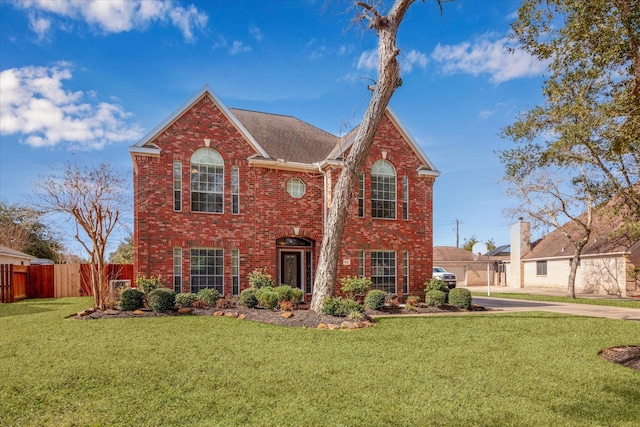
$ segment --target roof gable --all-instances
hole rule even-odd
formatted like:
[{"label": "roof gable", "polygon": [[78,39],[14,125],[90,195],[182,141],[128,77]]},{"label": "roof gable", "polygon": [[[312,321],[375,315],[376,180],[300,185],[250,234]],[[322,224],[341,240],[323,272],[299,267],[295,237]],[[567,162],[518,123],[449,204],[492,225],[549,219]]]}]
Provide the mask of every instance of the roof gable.
[{"label": "roof gable", "polygon": [[208,85],[205,85],[163,121],[143,137],[140,141],[130,148],[131,154],[159,155],[160,149],[151,142],[167,129],[195,105],[205,97],[209,97],[212,101],[221,111],[246,140],[259,156],[268,157],[267,153],[264,149],[211,89]]},{"label": "roof gable", "polygon": [[[419,171],[421,174],[436,177],[441,174],[426,154],[422,151],[417,142],[390,107],[386,107],[385,114],[400,134],[409,147],[414,153],[422,164],[422,166]],[[359,125],[343,137],[340,144],[334,150],[330,155],[330,159],[335,160],[344,155],[352,146],[358,133]]]},{"label": "roof gable", "polygon": [[[640,246],[640,238],[622,230],[622,219],[621,215],[611,216],[599,209],[593,213],[592,229],[589,241],[582,251],[581,256],[609,254],[617,254],[629,252]],[[546,235],[532,246],[531,250],[524,255],[522,259],[532,259],[562,257],[573,257],[575,253],[575,247],[563,231],[575,236],[581,236],[583,231],[576,221],[572,221]]]}]

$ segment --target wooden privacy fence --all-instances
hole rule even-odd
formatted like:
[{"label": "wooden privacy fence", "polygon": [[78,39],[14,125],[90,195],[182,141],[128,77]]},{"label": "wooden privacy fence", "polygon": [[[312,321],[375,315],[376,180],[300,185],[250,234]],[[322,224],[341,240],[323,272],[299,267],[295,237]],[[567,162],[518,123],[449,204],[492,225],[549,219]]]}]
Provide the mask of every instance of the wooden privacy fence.
[{"label": "wooden privacy fence", "polygon": [[[56,298],[78,296],[92,296],[91,283],[91,264],[67,264],[22,266],[6,264],[0,266],[0,302],[12,302],[25,298]],[[104,267],[107,280],[130,280],[133,284],[133,264],[109,264]]]},{"label": "wooden privacy fence", "polygon": [[8,264],[2,264],[0,267],[0,302],[5,303],[15,302],[17,300],[27,298],[27,293],[29,273],[28,272],[29,267],[25,266]]}]

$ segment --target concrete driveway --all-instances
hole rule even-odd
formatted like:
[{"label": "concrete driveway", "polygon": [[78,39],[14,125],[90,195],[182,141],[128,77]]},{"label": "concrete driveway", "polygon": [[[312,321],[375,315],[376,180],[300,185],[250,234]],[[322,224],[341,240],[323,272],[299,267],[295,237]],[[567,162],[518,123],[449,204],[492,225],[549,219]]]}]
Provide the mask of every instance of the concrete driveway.
[{"label": "concrete driveway", "polygon": [[581,304],[522,300],[488,297],[473,296],[473,303],[482,306],[493,309],[499,312],[545,311],[565,314],[626,320],[640,321],[640,309]]}]

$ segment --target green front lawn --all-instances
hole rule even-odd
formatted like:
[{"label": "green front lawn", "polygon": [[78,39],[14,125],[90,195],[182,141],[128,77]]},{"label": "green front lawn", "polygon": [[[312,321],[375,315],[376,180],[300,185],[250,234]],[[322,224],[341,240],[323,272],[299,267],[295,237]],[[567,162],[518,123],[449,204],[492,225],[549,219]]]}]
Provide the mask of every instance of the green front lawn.
[{"label": "green front lawn", "polygon": [[599,359],[598,352],[608,346],[640,344],[640,323],[542,313],[529,313],[381,319],[376,327],[349,332],[288,328],[218,317],[178,317],[94,320],[81,321],[63,318],[90,305],[90,299],[73,298],[54,300],[29,300],[13,304],[0,304],[0,426],[216,426],[221,425],[290,426],[636,426],[640,420],[640,373]]},{"label": "green front lawn", "polygon": [[[542,295],[519,293],[497,292],[492,291],[490,296],[498,298],[520,299],[525,300],[571,303],[593,305],[610,306],[640,309],[640,300],[618,299],[588,298],[580,297],[575,299],[561,296]],[[486,292],[472,292],[472,296],[487,296]]]}]

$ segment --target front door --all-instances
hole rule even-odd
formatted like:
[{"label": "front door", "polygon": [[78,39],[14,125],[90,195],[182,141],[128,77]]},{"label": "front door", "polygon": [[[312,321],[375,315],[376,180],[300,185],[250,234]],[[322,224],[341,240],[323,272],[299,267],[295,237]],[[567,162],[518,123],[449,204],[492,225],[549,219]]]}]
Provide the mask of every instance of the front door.
[{"label": "front door", "polygon": [[280,251],[280,280],[281,284],[288,285],[294,288],[301,288],[302,283],[301,252],[285,251]]}]

